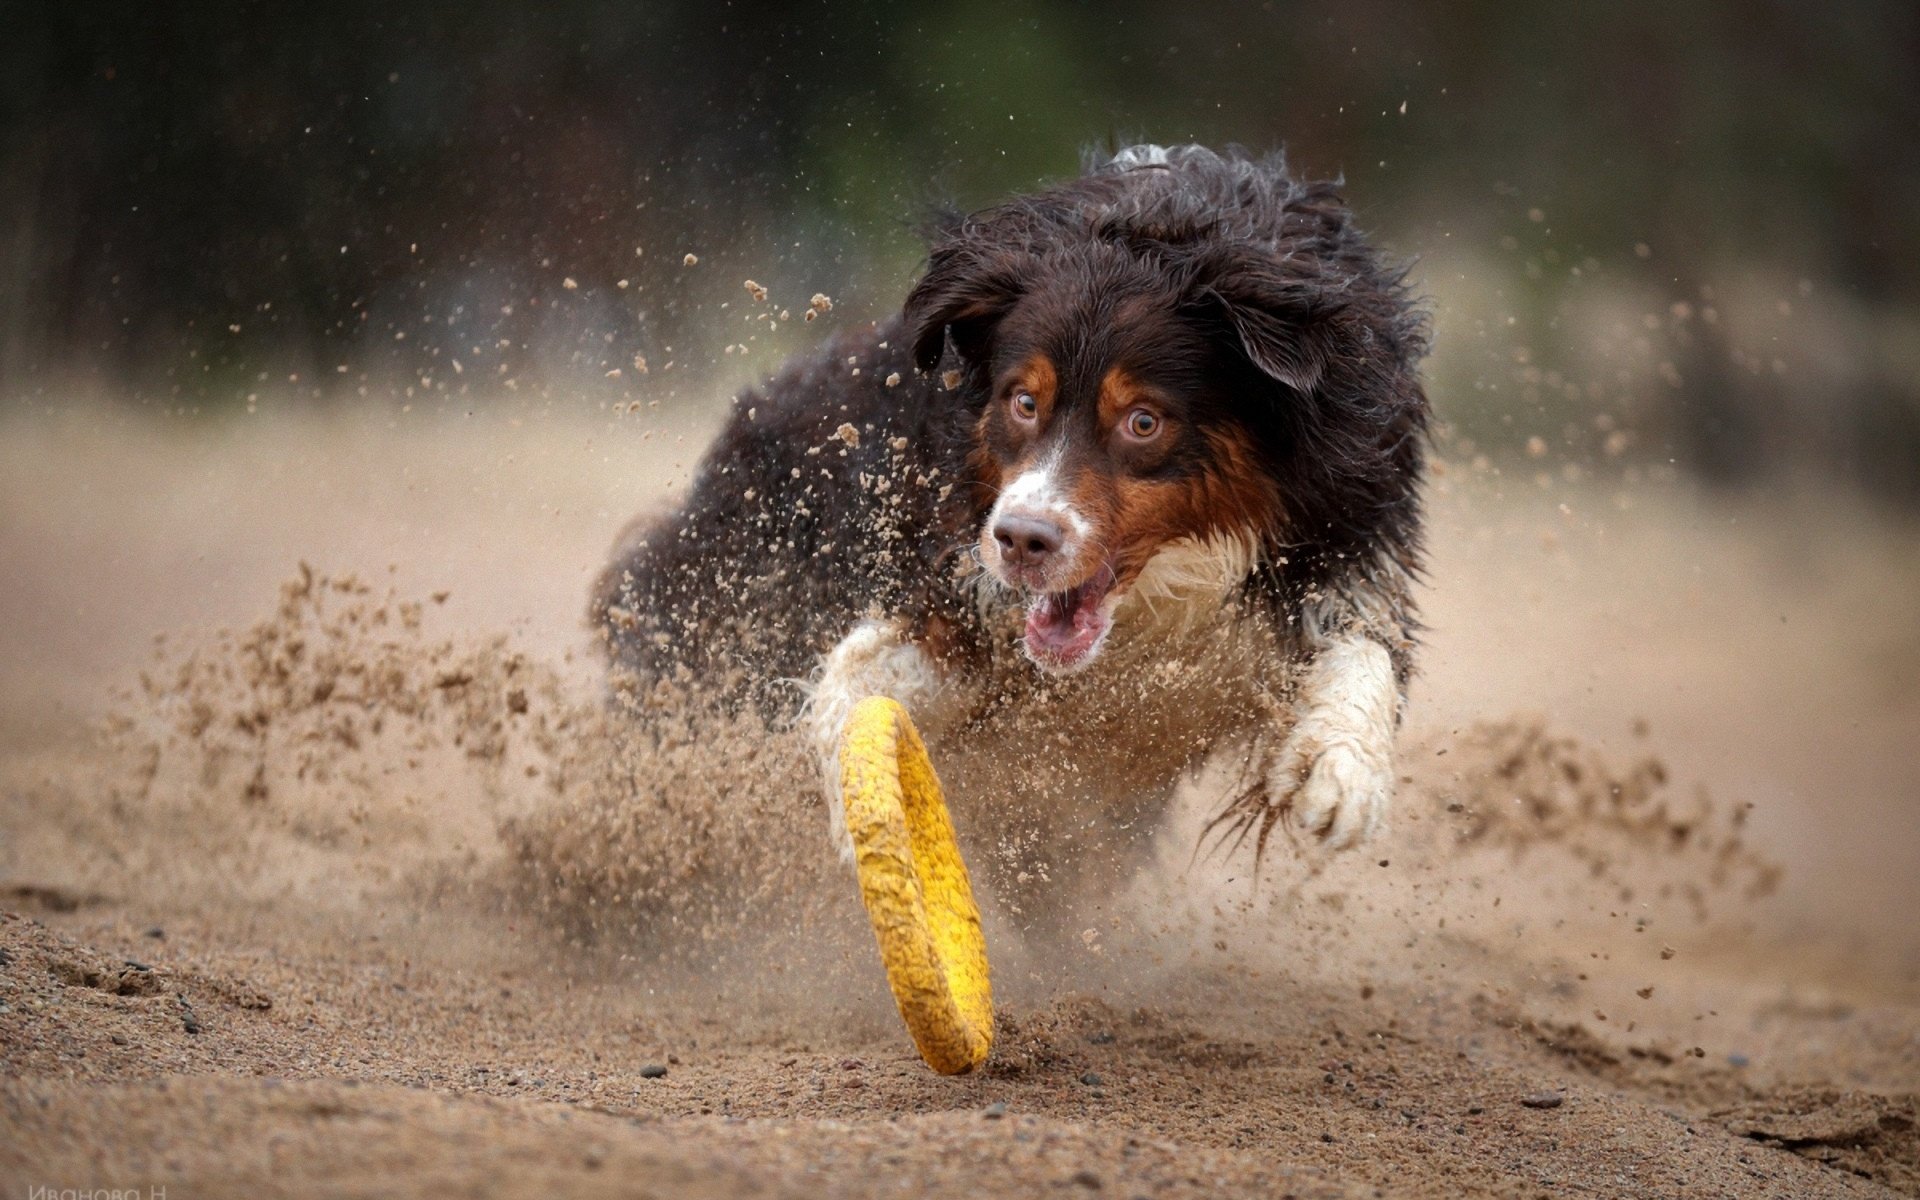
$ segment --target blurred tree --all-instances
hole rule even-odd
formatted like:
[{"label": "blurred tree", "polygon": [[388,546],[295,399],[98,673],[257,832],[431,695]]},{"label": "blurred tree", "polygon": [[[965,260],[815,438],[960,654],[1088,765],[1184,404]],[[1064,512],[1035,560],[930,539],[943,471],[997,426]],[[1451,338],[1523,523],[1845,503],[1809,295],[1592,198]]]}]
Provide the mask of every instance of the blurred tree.
[{"label": "blurred tree", "polygon": [[[12,396],[88,382],[131,395],[225,400],[293,374],[322,395],[352,385],[447,387],[451,370],[519,380],[599,380],[637,355],[699,367],[751,336],[740,280],[774,283],[777,301],[833,290],[851,316],[876,316],[896,301],[919,253],[911,222],[935,198],[975,205],[1072,169],[1081,144],[1139,138],[1281,146],[1307,171],[1345,174],[1363,214],[1397,246],[1472,262],[1507,306],[1520,383],[1483,364],[1449,409],[1464,420],[1552,418],[1547,374],[1570,358],[1600,287],[1703,315],[1671,330],[1670,382],[1647,405],[1696,467],[1737,480],[1810,440],[1883,489],[1919,489],[1920,402],[1903,345],[1920,301],[1920,8],[1891,0],[1812,7],[1774,0],[1525,7],[1478,0],[1438,8],[1368,0],[1224,5],[933,0],[910,8],[871,0],[673,3],[351,0],[326,6],[11,0],[0,11],[0,387]],[[1759,295],[1785,279],[1845,303],[1848,368],[1830,377],[1782,373],[1715,291]]]}]

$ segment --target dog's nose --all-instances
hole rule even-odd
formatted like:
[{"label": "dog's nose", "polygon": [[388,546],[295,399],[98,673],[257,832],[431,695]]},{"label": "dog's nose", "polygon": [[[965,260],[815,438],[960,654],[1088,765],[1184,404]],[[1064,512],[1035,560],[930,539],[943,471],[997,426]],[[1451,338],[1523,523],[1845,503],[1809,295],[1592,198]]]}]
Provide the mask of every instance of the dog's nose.
[{"label": "dog's nose", "polygon": [[1031,517],[1010,514],[1002,516],[995,522],[992,532],[1004,561],[1011,566],[1039,567],[1050,556],[1058,552],[1064,539],[1062,528],[1053,522]]}]

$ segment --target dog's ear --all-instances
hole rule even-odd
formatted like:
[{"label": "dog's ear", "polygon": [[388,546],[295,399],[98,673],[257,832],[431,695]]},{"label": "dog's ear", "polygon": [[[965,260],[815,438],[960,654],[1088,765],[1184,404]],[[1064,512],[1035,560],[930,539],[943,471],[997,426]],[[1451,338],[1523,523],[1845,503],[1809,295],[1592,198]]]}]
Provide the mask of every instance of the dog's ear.
[{"label": "dog's ear", "polygon": [[1238,262],[1215,276],[1199,293],[1202,300],[1214,306],[1251,362],[1263,373],[1302,394],[1311,393],[1322,381],[1334,356],[1338,313],[1311,282],[1286,277],[1272,261]]},{"label": "dog's ear", "polygon": [[967,242],[962,231],[935,248],[924,276],[910,293],[903,307],[915,363],[922,371],[933,371],[942,357],[949,331],[960,356],[972,364],[983,359],[993,326],[1013,307],[1025,290],[1018,260],[993,254]]}]

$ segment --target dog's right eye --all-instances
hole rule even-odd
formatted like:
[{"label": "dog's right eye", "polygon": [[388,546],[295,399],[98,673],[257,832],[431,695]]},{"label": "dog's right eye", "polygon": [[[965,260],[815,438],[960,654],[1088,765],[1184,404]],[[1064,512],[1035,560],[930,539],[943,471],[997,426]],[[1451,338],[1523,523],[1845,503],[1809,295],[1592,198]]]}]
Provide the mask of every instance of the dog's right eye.
[{"label": "dog's right eye", "polygon": [[1034,421],[1037,417],[1038,407],[1037,402],[1032,394],[1023,391],[1014,394],[1011,401],[1011,405],[1014,415],[1022,421]]}]

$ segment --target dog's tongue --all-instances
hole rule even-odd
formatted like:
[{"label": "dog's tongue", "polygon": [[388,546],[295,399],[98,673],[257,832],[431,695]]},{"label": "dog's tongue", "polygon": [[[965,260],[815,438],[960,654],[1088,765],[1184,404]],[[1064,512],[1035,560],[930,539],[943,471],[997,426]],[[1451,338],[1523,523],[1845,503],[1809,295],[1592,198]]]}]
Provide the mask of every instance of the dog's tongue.
[{"label": "dog's tongue", "polygon": [[1070,591],[1044,594],[1036,598],[1028,613],[1025,637],[1026,649],[1036,659],[1060,668],[1075,666],[1086,658],[1107,631],[1110,621],[1101,608],[1114,580],[1111,569],[1103,566],[1092,578]]}]

